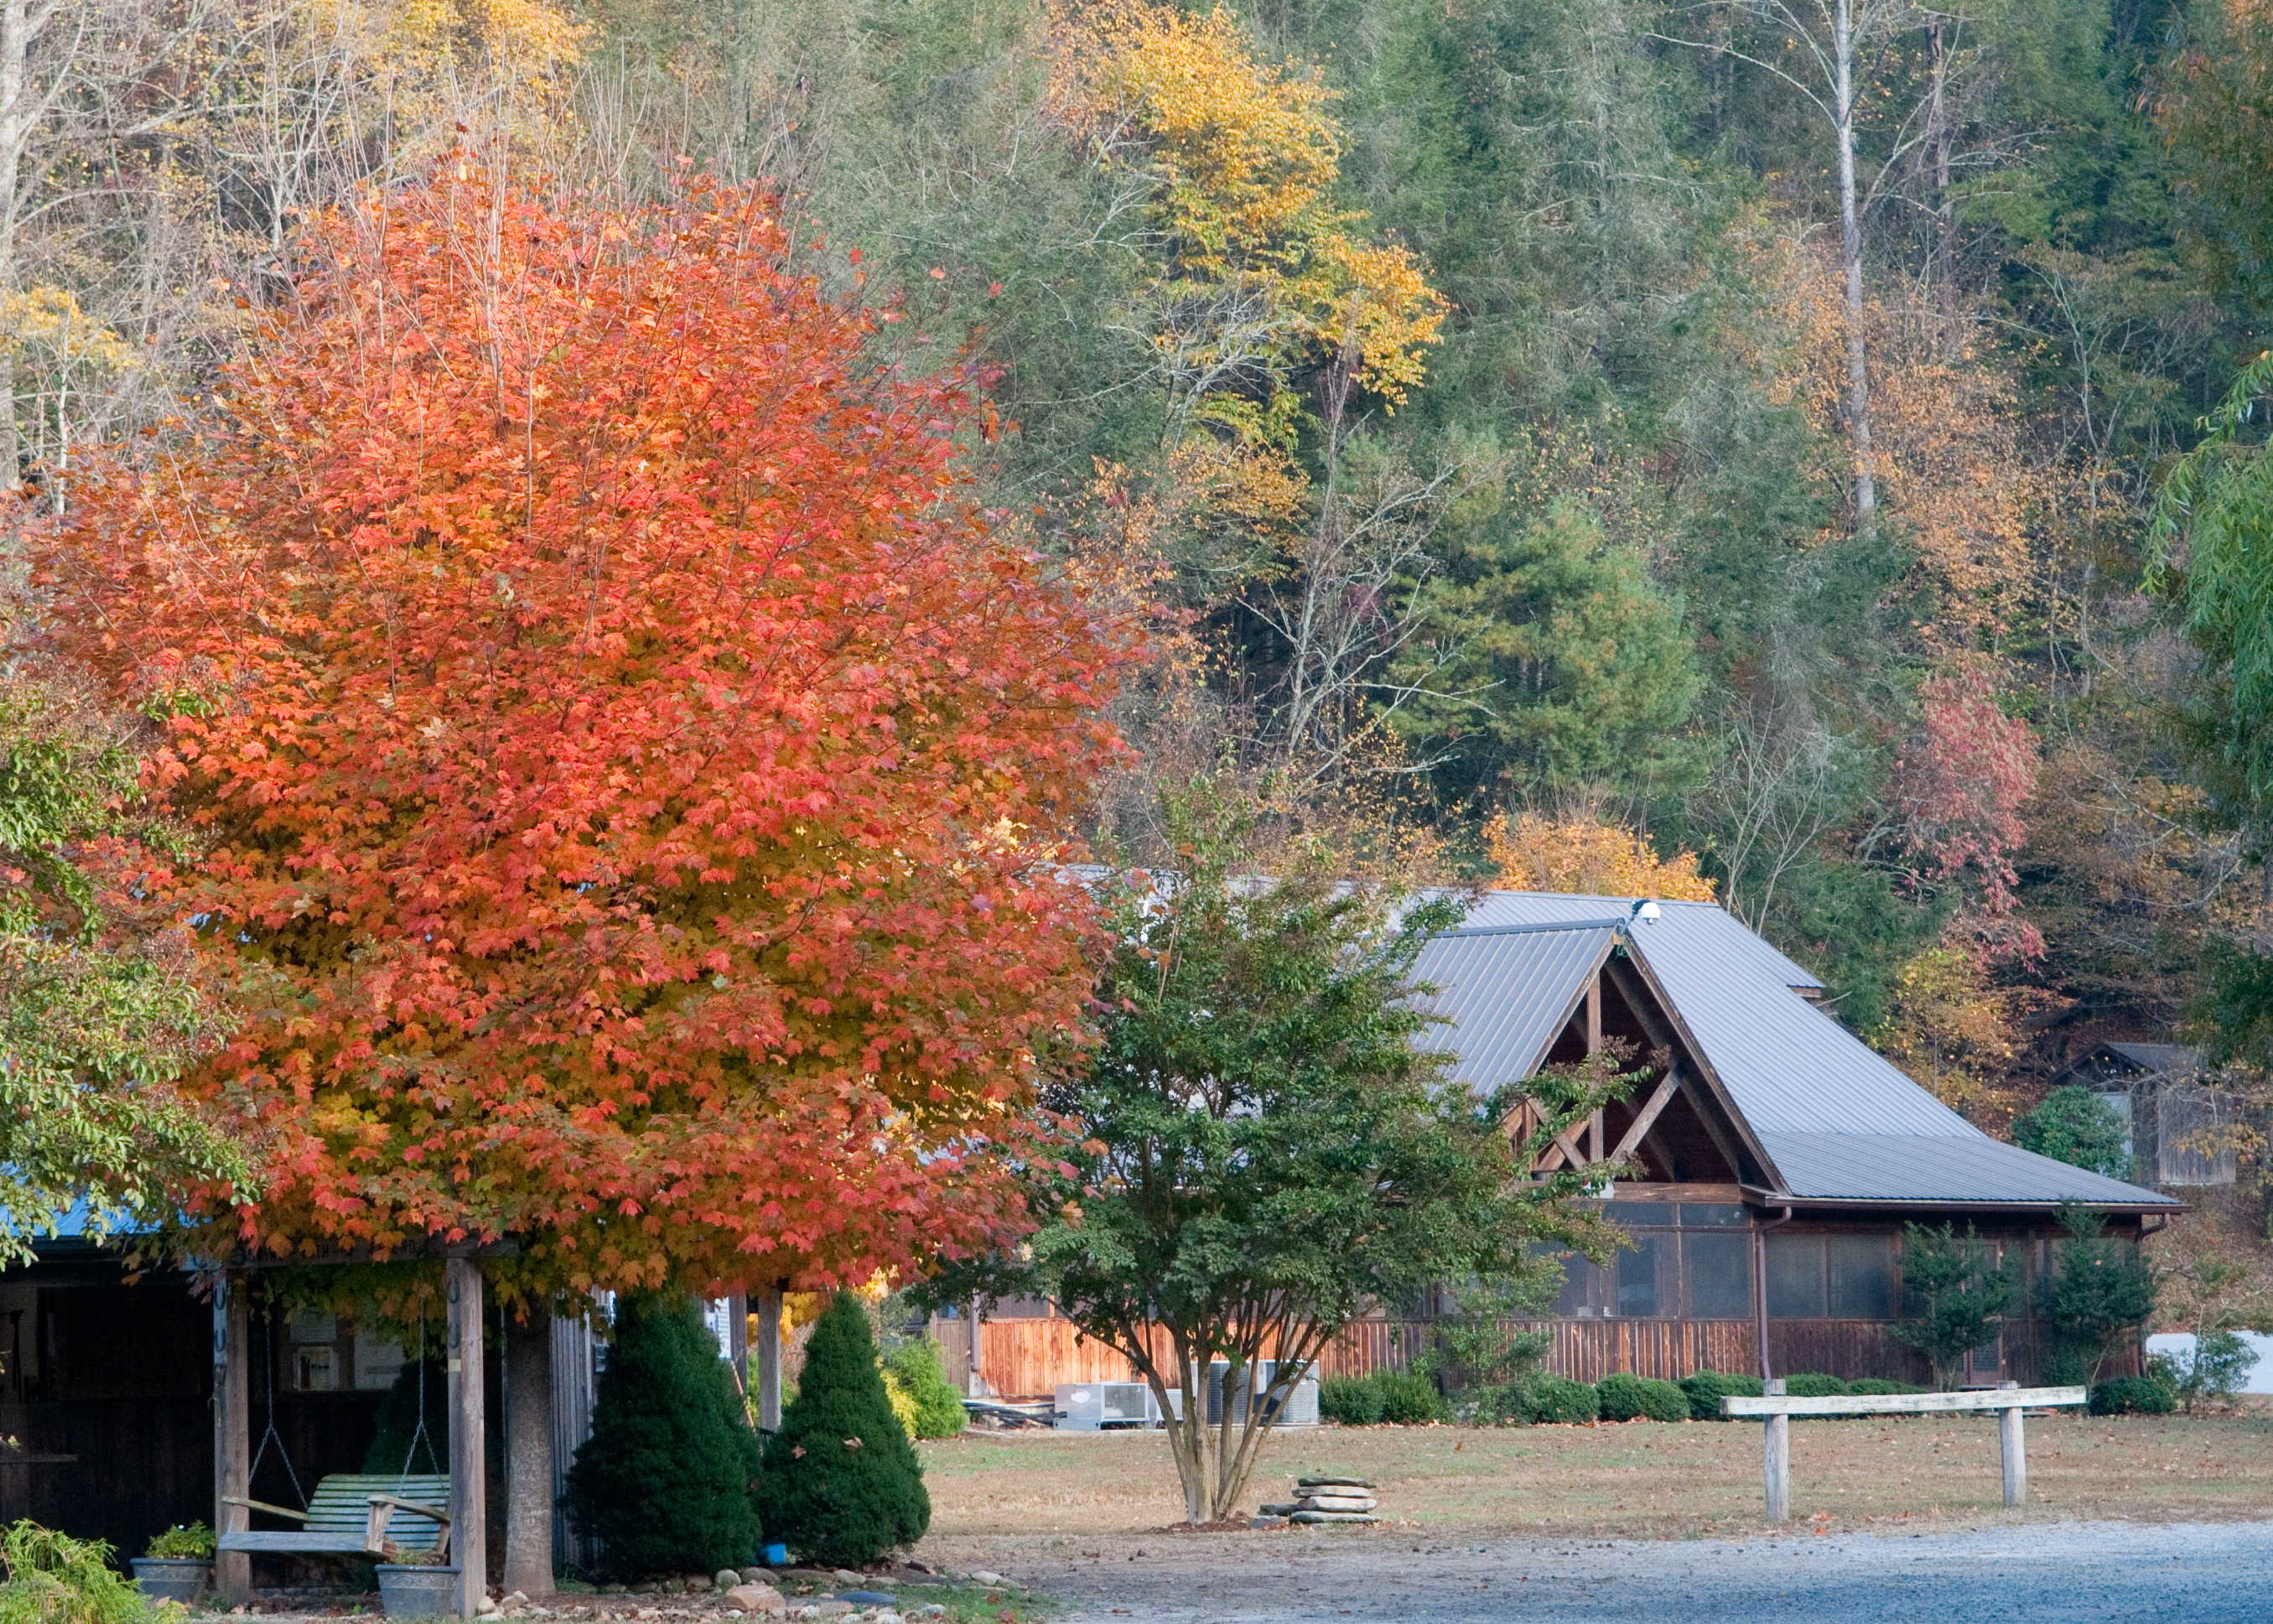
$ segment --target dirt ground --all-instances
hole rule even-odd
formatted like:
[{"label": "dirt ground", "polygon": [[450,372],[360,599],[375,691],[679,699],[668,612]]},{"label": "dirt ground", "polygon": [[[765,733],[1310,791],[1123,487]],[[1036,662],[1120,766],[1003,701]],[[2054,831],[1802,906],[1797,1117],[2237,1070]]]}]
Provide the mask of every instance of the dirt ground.
[{"label": "dirt ground", "polygon": [[[2028,1418],[2029,1506],[2008,1512],[2002,1506],[1995,1417],[1986,1414],[1792,1423],[1792,1527],[1815,1530],[2095,1519],[2151,1522],[2260,1518],[2273,1508],[2273,1408],[2219,1416],[2101,1418],[2049,1414]],[[1397,1527],[1439,1535],[1495,1531],[1634,1538],[1722,1536],[1763,1531],[1760,1428],[1748,1423],[1633,1424],[1594,1427],[1317,1429],[1279,1434],[1268,1441],[1247,1505],[1279,1498],[1297,1473],[1355,1476],[1377,1481],[1383,1516]],[[1182,1520],[1182,1507],[1164,1435],[1155,1433],[977,1434],[922,1446],[934,1515],[926,1550],[959,1567],[977,1565],[1001,1542],[1091,1534],[1144,1535]]]},{"label": "dirt ground", "polygon": [[1058,1599],[1064,1624],[1386,1624],[1680,1618],[1682,1624],[1947,1624],[1951,1619],[2016,1618],[2036,1624],[2134,1624],[2144,1618],[2204,1624],[2263,1624],[2272,1612],[2273,1410],[2192,1418],[2029,1417],[2030,1504],[2002,1508],[1994,1417],[1964,1416],[1792,1424],[1792,1520],[1778,1528],[1762,1519],[1759,1427],[1739,1423],[1469,1431],[1452,1428],[1320,1429],[1272,1439],[1247,1503],[1278,1498],[1297,1473],[1373,1478],[1387,1520],[1375,1527],[1192,1534],[1169,1531],[1183,1513],[1164,1437],[1153,1433],[973,1435],[923,1448],[934,1515],[921,1556],[961,1572],[989,1568]]}]

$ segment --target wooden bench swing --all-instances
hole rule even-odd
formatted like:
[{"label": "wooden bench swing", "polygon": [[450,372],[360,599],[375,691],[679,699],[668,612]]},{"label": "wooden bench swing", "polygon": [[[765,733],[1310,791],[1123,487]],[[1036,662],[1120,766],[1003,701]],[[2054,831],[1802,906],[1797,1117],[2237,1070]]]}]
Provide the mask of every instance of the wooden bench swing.
[{"label": "wooden bench swing", "polygon": [[[395,1563],[412,1558],[447,1563],[453,1527],[450,1475],[409,1471],[423,1441],[431,1462],[434,1448],[425,1418],[425,1381],[418,1377],[416,1421],[401,1471],[393,1474],[333,1474],[321,1478],[300,1510],[236,1494],[221,1494],[220,1502],[296,1521],[303,1528],[287,1530],[239,1529],[222,1531],[216,1539],[217,1552],[310,1556],[368,1556]],[[302,1491],[274,1419],[275,1384],[273,1373],[267,1389],[267,1426],[245,1478],[249,1484],[273,1441],[296,1493]],[[425,1340],[423,1316],[419,1331],[422,1359]]]}]

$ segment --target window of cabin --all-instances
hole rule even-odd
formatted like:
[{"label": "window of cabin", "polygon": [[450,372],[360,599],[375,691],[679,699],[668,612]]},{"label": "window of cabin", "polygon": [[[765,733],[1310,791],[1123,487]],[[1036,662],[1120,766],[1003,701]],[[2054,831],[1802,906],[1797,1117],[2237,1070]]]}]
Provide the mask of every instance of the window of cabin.
[{"label": "window of cabin", "polygon": [[1616,1258],[1617,1299],[1616,1314],[1622,1318],[1652,1318],[1659,1316],[1659,1277],[1661,1243],[1670,1253],[1674,1237],[1643,1231],[1632,1236],[1633,1245],[1618,1252]]},{"label": "window of cabin", "polygon": [[[1724,1231],[1702,1232],[1684,1231],[1681,1238],[1682,1259],[1687,1290],[1687,1313],[1693,1318],[1750,1319],[1753,1313],[1753,1271],[1751,1233]],[[1684,1223],[1694,1208],[1684,1207]]]},{"label": "window of cabin", "polygon": [[1827,1305],[1823,1240],[1819,1236],[1769,1233],[1767,1239],[1767,1311],[1772,1318],[1824,1318]]},{"label": "window of cabin", "polygon": [[1834,1319],[1889,1320],[1894,1317],[1894,1277],[1893,1238],[1889,1235],[1834,1235],[1824,1238],[1829,1314]]}]

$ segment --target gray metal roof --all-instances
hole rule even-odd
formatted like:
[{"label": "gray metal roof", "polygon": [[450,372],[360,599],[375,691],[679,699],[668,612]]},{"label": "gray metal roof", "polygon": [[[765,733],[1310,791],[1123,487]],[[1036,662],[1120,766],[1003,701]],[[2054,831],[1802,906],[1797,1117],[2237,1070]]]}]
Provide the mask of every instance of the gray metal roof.
[{"label": "gray metal roof", "polygon": [[[1659,901],[1660,919],[1636,926],[1668,947],[1678,943],[1697,952],[1740,962],[1761,978],[1782,986],[1821,990],[1819,978],[1774,948],[1715,903]],[[1494,890],[1481,894],[1466,922],[1467,928],[1599,918],[1610,913],[1629,917],[1638,898]]]},{"label": "gray metal roof", "polygon": [[[1972,1136],[1979,1132],[1792,988],[1822,984],[1714,903],[1661,902],[1659,919],[1634,922],[1630,933],[1632,950],[1653,972],[1745,1119],[1757,1134],[1839,1132]],[[1542,923],[1557,917],[1602,918],[1607,912],[1630,913],[1633,901],[1554,894],[1490,891],[1471,912],[1467,925]]]},{"label": "gray metal roof", "polygon": [[2182,1203],[2149,1191],[1976,1134],[1967,1137],[1831,1133],[1770,1133],[1760,1135],[1790,1194],[1797,1198],[1974,1205],[2044,1205],[2068,1199],[2097,1207],[2179,1209]]},{"label": "gray metal roof", "polygon": [[2120,1042],[2110,1042],[2100,1046],[2145,1072],[2157,1074],[2174,1073],[2191,1074],[2202,1069],[2199,1051],[2185,1045]]},{"label": "gray metal roof", "polygon": [[1534,1075],[1610,947],[1619,925],[1599,904],[1594,924],[1462,931],[1437,937],[1427,944],[1416,962],[1414,978],[1437,985],[1438,992],[1418,1002],[1430,1013],[1451,1020],[1452,1027],[1436,1029],[1422,1041],[1460,1056],[1447,1075],[1482,1092]]},{"label": "gray metal roof", "polygon": [[[1822,984],[1715,904],[1660,901],[1656,921],[1634,920],[1623,930],[1629,951],[1657,984],[1793,1196],[1864,1201],[2043,1203],[2071,1198],[2097,1205],[2178,1206],[2157,1194],[2021,1150],[1984,1135],[1795,990]],[[1527,1075],[1575,1005],[1579,960],[1597,963],[1608,920],[1630,918],[1635,899],[1493,890],[1474,901],[1463,932],[1429,945],[1420,973],[1449,988],[1439,1007],[1459,1028],[1435,1040],[1461,1054],[1458,1076],[1483,1085]]]}]

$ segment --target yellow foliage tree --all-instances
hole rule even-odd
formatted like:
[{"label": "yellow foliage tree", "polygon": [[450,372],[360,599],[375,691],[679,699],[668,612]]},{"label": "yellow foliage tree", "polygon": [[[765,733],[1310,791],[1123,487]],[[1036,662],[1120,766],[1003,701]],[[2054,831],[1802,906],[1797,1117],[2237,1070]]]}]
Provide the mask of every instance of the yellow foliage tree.
[{"label": "yellow foliage tree", "polygon": [[1497,885],[1505,889],[1609,896],[1714,902],[1712,882],[1699,872],[1699,855],[1684,849],[1669,860],[1662,859],[1639,834],[1587,817],[1553,820],[1527,812],[1512,821],[1504,811],[1485,825],[1490,862],[1498,872]]},{"label": "yellow foliage tree", "polygon": [[[1286,393],[1286,373],[1299,365],[1346,356],[1355,381],[1393,408],[1423,376],[1422,347],[1436,341],[1447,307],[1409,250],[1356,236],[1365,217],[1331,200],[1346,137],[1328,109],[1333,96],[1316,71],[1291,71],[1261,63],[1235,20],[1221,9],[1198,19],[1144,0],[1062,10],[1054,21],[1051,95],[1059,119],[1079,133],[1097,163],[1145,177],[1159,251],[1144,313],[1159,370],[1184,417],[1211,422],[1258,450],[1288,445],[1299,404]],[[1272,381],[1266,393],[1254,388],[1258,372]]]}]

